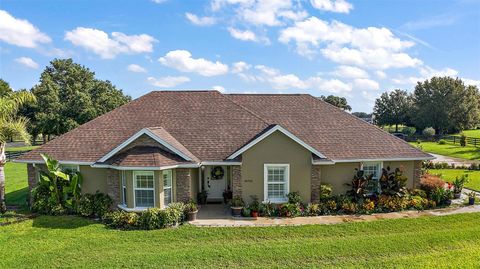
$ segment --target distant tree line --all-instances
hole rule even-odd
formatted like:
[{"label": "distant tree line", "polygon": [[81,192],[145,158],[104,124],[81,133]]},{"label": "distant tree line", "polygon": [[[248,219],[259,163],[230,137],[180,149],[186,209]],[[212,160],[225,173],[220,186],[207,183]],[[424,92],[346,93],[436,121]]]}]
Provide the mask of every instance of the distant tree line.
[{"label": "distant tree line", "polygon": [[461,79],[448,77],[434,77],[423,82],[418,82],[413,92],[409,94],[407,91],[398,89],[390,92],[386,92],[376,99],[373,114],[375,124],[382,126],[389,125],[395,126],[398,133],[398,125],[414,126],[417,130],[423,130],[430,127],[434,129],[436,134],[452,133],[477,127],[480,123],[480,94],[477,86],[465,85]]},{"label": "distant tree line", "polygon": [[[37,101],[34,103],[28,103],[19,108],[18,115],[28,119],[27,129],[34,141],[37,136],[41,135],[44,142],[48,141],[52,135],[57,136],[65,133],[93,119],[126,103],[131,100],[130,96],[124,94],[122,90],[117,88],[108,80],[100,80],[95,77],[95,73],[82,65],[74,63],[72,59],[54,59],[46,69],[41,73],[39,83],[29,90],[35,97]],[[10,91],[12,91],[6,82],[0,79],[0,96]]]}]

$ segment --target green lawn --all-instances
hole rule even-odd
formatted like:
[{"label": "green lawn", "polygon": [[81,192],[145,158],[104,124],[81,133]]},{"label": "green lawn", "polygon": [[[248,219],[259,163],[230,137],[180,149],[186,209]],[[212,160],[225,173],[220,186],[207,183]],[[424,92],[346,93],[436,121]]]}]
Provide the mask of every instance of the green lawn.
[{"label": "green lawn", "polygon": [[34,267],[39,268],[62,267],[122,267],[215,268],[263,267],[306,268],[330,267],[375,268],[476,268],[480,259],[480,236],[479,213],[472,213],[439,217],[425,217],[413,219],[402,219],[332,225],[299,226],[294,227],[206,228],[186,226],[175,229],[148,231],[120,231],[107,229],[101,224],[77,217],[53,217],[43,216],[17,224],[0,227],[0,268]]},{"label": "green lawn", "polygon": [[416,142],[410,142],[410,144],[417,147],[418,145],[424,151],[432,153],[459,158],[473,160],[480,160],[480,148],[471,147],[471,146],[462,147],[457,144],[455,145],[450,143],[444,144],[446,145],[441,145],[435,142],[422,142],[419,144]]},{"label": "green lawn", "polygon": [[460,177],[461,175],[466,174],[468,175],[469,181],[466,185],[467,188],[475,190],[480,191],[480,171],[463,170],[457,169],[430,169],[428,173],[433,174],[441,175],[442,179],[448,182],[452,182],[456,177]]},{"label": "green lawn", "polygon": [[6,200],[7,205],[18,205],[25,206],[28,192],[28,188],[27,173],[26,164],[7,162],[5,166]]},{"label": "green lawn", "polygon": [[5,152],[21,151],[25,151],[34,149],[40,147],[38,146],[24,146],[20,147],[7,147],[5,150],[7,151]]},{"label": "green lawn", "polygon": [[466,130],[462,132],[468,137],[480,138],[480,129],[475,129],[477,130]]}]

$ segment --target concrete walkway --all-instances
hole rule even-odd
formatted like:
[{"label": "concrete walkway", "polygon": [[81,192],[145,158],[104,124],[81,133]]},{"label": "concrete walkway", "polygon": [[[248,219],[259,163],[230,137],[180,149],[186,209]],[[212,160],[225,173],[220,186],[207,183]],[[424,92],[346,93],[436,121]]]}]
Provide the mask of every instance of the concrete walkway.
[{"label": "concrete walkway", "polygon": [[458,158],[447,156],[437,154],[429,153],[430,154],[436,158],[437,159],[432,160],[432,162],[437,163],[447,163],[451,165],[452,163],[456,165],[456,166],[460,165],[464,165],[469,166],[473,163],[475,163],[480,164],[480,161],[469,160],[465,159]]},{"label": "concrete walkway", "polygon": [[214,207],[209,207],[213,205],[208,205],[208,211],[205,207],[203,215],[201,208],[199,212],[198,219],[189,223],[193,225],[205,227],[238,227],[245,226],[249,227],[266,226],[284,226],[289,225],[296,226],[301,225],[324,224],[338,224],[347,222],[370,221],[386,219],[416,218],[426,216],[441,216],[464,213],[471,213],[480,212],[480,205],[444,208],[431,210],[419,211],[407,211],[387,213],[382,213],[367,215],[345,215],[325,216],[307,217],[285,218],[271,218],[261,217],[254,219],[235,218],[226,214],[225,205],[214,205],[218,209],[224,208],[216,213],[207,213],[207,211],[213,212]]}]

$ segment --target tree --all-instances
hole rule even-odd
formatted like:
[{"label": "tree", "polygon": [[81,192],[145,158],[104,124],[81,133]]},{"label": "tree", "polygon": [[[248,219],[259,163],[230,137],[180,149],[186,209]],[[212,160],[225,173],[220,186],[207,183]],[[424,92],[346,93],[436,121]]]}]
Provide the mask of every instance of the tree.
[{"label": "tree", "polygon": [[395,132],[398,132],[398,125],[403,124],[407,124],[409,120],[409,112],[412,106],[411,98],[406,91],[398,89],[395,90],[390,92],[391,93],[386,92],[376,99],[373,112],[374,120],[376,124],[381,126],[386,125],[395,125]]},{"label": "tree", "polygon": [[21,113],[30,119],[29,131],[34,135],[41,134],[45,136],[54,135],[60,135],[69,131],[131,100],[129,96],[124,95],[122,91],[118,89],[108,81],[102,81],[95,78],[95,73],[83,66],[73,62],[72,59],[54,59],[41,74],[39,84],[33,87],[31,91],[36,97],[38,101],[36,104],[22,109]]},{"label": "tree", "polygon": [[354,112],[351,114],[359,118],[371,118],[372,116],[372,114],[369,114],[365,112]]},{"label": "tree", "polygon": [[475,127],[480,122],[480,95],[477,86],[465,86],[462,80],[458,78],[444,77],[434,77],[423,82],[418,82],[413,93],[413,101],[414,105],[412,115],[413,121],[417,129],[423,129],[427,127],[433,127],[438,135],[447,132],[455,132]]},{"label": "tree", "polygon": [[351,111],[352,107],[348,105],[346,98],[342,97],[334,96],[335,95],[330,95],[326,97],[322,95],[320,98],[322,100],[330,104],[347,111]]},{"label": "tree", "polygon": [[0,98],[8,95],[12,93],[13,93],[13,91],[10,86],[9,83],[4,80],[0,78]]},{"label": "tree", "polygon": [[6,210],[5,201],[5,180],[4,167],[6,163],[6,158],[5,151],[7,139],[14,136],[20,137],[23,140],[28,144],[30,136],[29,135],[26,128],[27,123],[27,119],[19,116],[17,116],[18,109],[24,104],[35,101],[35,97],[31,93],[24,91],[10,93],[6,96],[0,98],[0,211],[3,212]]}]

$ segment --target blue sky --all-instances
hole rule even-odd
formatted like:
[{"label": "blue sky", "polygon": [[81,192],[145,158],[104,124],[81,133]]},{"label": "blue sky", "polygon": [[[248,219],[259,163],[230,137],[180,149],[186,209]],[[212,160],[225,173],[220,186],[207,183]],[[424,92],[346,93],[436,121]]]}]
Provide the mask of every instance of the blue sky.
[{"label": "blue sky", "polygon": [[109,80],[135,98],[152,90],[169,89],[215,89],[228,93],[308,93],[315,96],[332,94],[346,97],[355,111],[371,112],[375,98],[385,91],[399,88],[412,91],[416,81],[436,75],[459,76],[469,84],[480,85],[480,1],[413,1],[289,0],[181,0],[81,1],[23,1],[1,0],[0,9],[0,77],[9,82],[14,89],[30,88],[37,83],[42,70],[54,58],[70,57],[94,71],[98,78]]}]

